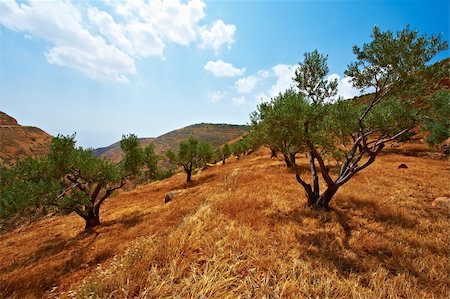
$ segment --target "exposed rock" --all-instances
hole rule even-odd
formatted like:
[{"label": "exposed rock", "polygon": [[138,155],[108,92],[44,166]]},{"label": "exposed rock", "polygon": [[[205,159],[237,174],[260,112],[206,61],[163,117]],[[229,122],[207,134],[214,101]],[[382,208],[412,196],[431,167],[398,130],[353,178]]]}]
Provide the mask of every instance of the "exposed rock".
[{"label": "exposed rock", "polygon": [[184,193],[184,190],[173,190],[175,191],[171,191],[166,194],[164,199],[164,203],[167,203],[171,201],[176,197]]},{"label": "exposed rock", "polygon": [[439,197],[434,200],[433,201],[431,205],[434,207],[438,208],[440,207],[445,208],[449,208],[450,206],[450,198],[448,197]]},{"label": "exposed rock", "polygon": [[405,169],[409,167],[405,164],[403,163],[399,165],[398,168],[401,169]]},{"label": "exposed rock", "polygon": [[0,125],[6,126],[10,125],[13,126],[17,126],[18,124],[17,120],[3,112],[0,111]]}]

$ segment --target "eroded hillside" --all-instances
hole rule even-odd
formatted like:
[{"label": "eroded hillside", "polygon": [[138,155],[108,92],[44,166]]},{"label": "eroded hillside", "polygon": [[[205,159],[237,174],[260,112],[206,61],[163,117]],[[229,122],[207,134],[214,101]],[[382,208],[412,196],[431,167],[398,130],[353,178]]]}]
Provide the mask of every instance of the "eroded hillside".
[{"label": "eroded hillside", "polygon": [[[268,152],[260,151],[237,160],[231,157],[225,165],[213,166],[196,175],[192,185],[185,185],[185,176],[181,173],[163,181],[146,185],[132,191],[119,193],[102,207],[102,225],[92,234],[83,234],[83,220],[75,215],[52,217],[37,221],[0,237],[0,296],[21,298],[25,296],[37,297],[53,295],[83,297],[91,296],[124,298],[223,297],[276,297],[299,298],[305,297],[362,298],[444,298],[448,292],[448,209],[431,207],[433,198],[449,195],[447,174],[450,168],[447,161],[387,153],[340,190],[332,204],[334,212],[315,212],[306,208],[304,195],[293,175],[279,159],[270,159]],[[169,190],[185,190],[170,203],[164,204],[163,197]],[[307,171],[307,160],[301,157],[300,164]],[[399,163],[405,163],[409,168],[399,169]]]},{"label": "eroded hillside", "polygon": [[23,159],[26,157],[37,157],[45,155],[48,153],[50,144],[52,137],[42,130],[36,127],[26,126],[22,126],[12,117],[0,111],[0,166],[5,165],[13,165],[17,159]]}]

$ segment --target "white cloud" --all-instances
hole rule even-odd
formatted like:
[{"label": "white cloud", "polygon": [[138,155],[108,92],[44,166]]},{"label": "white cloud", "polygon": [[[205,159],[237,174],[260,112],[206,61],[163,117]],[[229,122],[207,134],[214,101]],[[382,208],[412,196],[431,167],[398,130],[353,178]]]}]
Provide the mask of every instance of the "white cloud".
[{"label": "white cloud", "polygon": [[121,81],[126,81],[126,75],[135,74],[136,70],[134,61],[128,54],[109,44],[101,37],[93,35],[83,26],[81,14],[75,6],[68,2],[32,2],[28,4],[2,1],[0,5],[0,23],[12,30],[26,33],[47,40],[56,45],[45,54],[49,63],[70,67],[78,70],[90,77],[96,79],[105,79]]},{"label": "white cloud", "polygon": [[125,34],[125,27],[119,24],[114,21],[112,16],[105,11],[101,11],[95,7],[89,7],[88,10],[88,17],[91,23],[97,26],[99,33],[105,37],[109,42],[126,51],[130,53],[132,46],[129,40]]},{"label": "white cloud", "polygon": [[232,98],[232,104],[237,107],[243,106],[243,105],[247,104],[247,100],[243,97],[234,97],[236,98]]},{"label": "white cloud", "polygon": [[336,98],[340,96],[341,97],[345,99],[348,99],[361,95],[361,92],[357,89],[353,87],[349,77],[346,76],[342,78],[337,74],[333,73],[334,74],[329,75],[327,79],[332,80],[337,79],[338,81],[338,92]]},{"label": "white cloud", "polygon": [[227,26],[220,18],[219,20],[215,21],[210,31],[202,27],[199,28],[199,34],[202,41],[200,45],[201,48],[211,48],[217,53],[222,46],[226,44],[229,49],[234,42],[233,37],[236,31],[236,26],[232,24]]},{"label": "white cloud", "polygon": [[11,30],[23,33],[30,36],[45,39],[54,46],[45,55],[50,63],[73,68],[92,78],[120,81],[127,81],[127,77],[136,73],[135,60],[152,56],[158,56],[163,57],[166,45],[170,43],[187,46],[194,42],[199,42],[202,48],[211,48],[217,51],[224,45],[231,46],[236,26],[232,25],[227,25],[220,19],[214,22],[210,30],[205,29],[205,25],[199,24],[205,15],[205,3],[200,0],[191,0],[183,3],[178,0],[131,0],[126,2],[109,0],[103,2],[110,8],[113,15],[94,6],[95,2],[78,2],[74,4],[68,1],[51,2],[47,1],[22,2],[10,1],[0,1],[0,24]]},{"label": "white cloud", "polygon": [[210,72],[216,77],[234,77],[240,75],[241,75],[245,72],[245,68],[240,69],[235,67],[231,64],[223,61],[219,59],[220,60],[214,61],[209,61],[205,64],[204,68],[205,70]]},{"label": "white cloud", "polygon": [[225,99],[226,94],[225,92],[217,91],[212,91],[208,93],[208,96],[211,101],[211,102],[215,103],[220,102],[224,97]]},{"label": "white cloud", "polygon": [[277,78],[277,80],[273,86],[270,89],[269,93],[271,97],[275,97],[276,96],[281,92],[283,92],[291,87],[294,87],[293,78],[295,74],[295,71],[297,67],[296,65],[292,65],[278,64],[272,68],[273,73],[274,73]]},{"label": "white cloud", "polygon": [[265,70],[261,70],[257,72],[258,76],[262,78],[266,78],[269,77],[270,73],[269,71]]},{"label": "white cloud", "polygon": [[249,77],[242,78],[238,80],[237,80],[235,84],[238,92],[241,93],[249,93],[253,91],[257,85],[260,80],[260,78],[256,76],[247,76]]}]

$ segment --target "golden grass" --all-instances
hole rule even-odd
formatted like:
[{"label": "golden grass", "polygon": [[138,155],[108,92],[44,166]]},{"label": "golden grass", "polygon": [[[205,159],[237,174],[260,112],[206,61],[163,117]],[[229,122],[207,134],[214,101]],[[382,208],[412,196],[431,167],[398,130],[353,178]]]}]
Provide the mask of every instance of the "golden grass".
[{"label": "golden grass", "polygon": [[[0,237],[0,297],[38,297],[42,296],[120,298],[393,298],[446,298],[449,294],[449,239],[448,210],[432,208],[431,201],[438,196],[449,196],[448,162],[394,154],[385,155],[339,190],[332,204],[334,211],[328,213],[311,211],[305,207],[303,191],[281,161],[270,159],[267,152],[262,151],[237,161],[233,157],[224,165],[212,167],[193,177],[197,181],[189,186],[184,184],[184,176],[180,174],[164,181],[151,184],[130,192],[122,192],[104,205],[101,216],[103,224],[94,235],[81,234],[83,222],[75,216],[57,217],[41,220]],[[167,191],[184,187],[187,191],[164,206],[163,199]],[[406,163],[409,169],[397,169],[399,163]],[[300,159],[301,166],[307,167],[305,159]]]}]

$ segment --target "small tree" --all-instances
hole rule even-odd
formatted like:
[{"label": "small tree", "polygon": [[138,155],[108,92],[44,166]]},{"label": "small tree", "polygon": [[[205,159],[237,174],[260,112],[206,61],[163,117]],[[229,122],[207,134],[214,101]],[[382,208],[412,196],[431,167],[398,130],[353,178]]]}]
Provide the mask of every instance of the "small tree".
[{"label": "small tree", "polygon": [[145,175],[145,177],[150,179],[152,180],[159,176],[160,174],[160,169],[158,169],[159,156],[155,153],[154,145],[152,144],[148,144],[144,149],[143,156],[144,154]]},{"label": "small tree", "polygon": [[[319,209],[329,210],[329,203],[340,187],[351,179],[357,173],[372,164],[387,142],[394,140],[420,124],[423,120],[428,108],[423,102],[435,87],[431,82],[440,82],[435,73],[425,65],[439,52],[447,48],[447,42],[441,42],[441,36],[419,36],[416,31],[412,31],[407,27],[395,35],[390,31],[382,32],[375,26],[372,37],[373,41],[360,48],[355,46],[353,50],[357,57],[357,61],[349,65],[346,75],[350,77],[354,86],[361,89],[373,88],[374,92],[368,103],[339,100],[333,103],[320,100],[333,94],[328,91],[317,91],[313,86],[325,86],[319,78],[324,78],[326,68],[323,63],[325,58],[319,54],[310,56],[306,55],[305,60],[298,70],[296,79],[301,93],[289,90],[274,99],[253,115],[256,130],[260,129],[265,134],[277,134],[264,137],[276,144],[281,140],[297,151],[309,153],[313,187],[303,179],[300,170],[295,164],[291,163],[296,172],[297,181],[304,189],[307,195],[309,206]],[[326,188],[322,193],[315,177],[315,159],[318,163]],[[340,169],[334,177],[330,171],[331,167],[326,161],[332,157],[340,163]],[[319,80],[307,80],[308,75]],[[274,130],[269,128],[275,125],[279,126]]]},{"label": "small tree", "polygon": [[89,230],[100,224],[100,209],[103,203],[112,195],[115,190],[122,188],[127,180],[137,178],[142,172],[144,162],[149,170],[157,166],[151,148],[141,149],[136,135],[123,136],[121,147],[125,154],[124,158],[120,164],[115,164],[95,157],[91,150],[75,147],[75,135],[69,136],[57,136],[52,140],[50,152],[48,157],[39,159],[28,158],[10,170],[0,170],[0,213],[6,216],[16,212],[35,211],[49,209],[57,212],[66,214],[74,212],[85,220],[85,230]]},{"label": "small tree", "polygon": [[187,176],[186,181],[191,183],[192,179],[192,173],[195,168],[201,167],[205,165],[210,161],[213,155],[213,151],[211,147],[208,142],[204,141],[200,141],[190,136],[189,140],[180,142],[177,154],[170,150],[166,154],[170,162],[182,166]]},{"label": "small tree", "polygon": [[[336,96],[338,83],[337,79],[329,81],[326,76],[328,75],[329,69],[327,65],[327,60],[328,56],[321,55],[316,49],[313,52],[304,54],[304,61],[299,63],[299,66],[295,72],[295,77],[294,79],[300,92],[307,98],[315,109],[312,109],[309,114],[310,122],[316,122],[322,118],[324,110],[319,107],[315,108],[314,106],[322,106],[326,100]],[[315,155],[313,151],[309,151],[309,158],[310,166],[313,182],[313,190],[315,197],[319,197],[319,179],[316,168]],[[295,166],[295,159],[290,163]]]},{"label": "small tree", "polygon": [[450,128],[449,124],[450,116],[450,92],[447,90],[442,90],[437,92],[432,96],[426,100],[426,103],[429,107],[429,113],[425,115],[425,119],[424,123],[423,130],[431,132],[430,134],[426,139],[427,142],[432,145],[436,145],[442,143],[450,137]]},{"label": "small tree", "polygon": [[74,135],[72,136],[59,136],[52,141],[51,149],[48,159],[54,168],[54,172],[60,180],[60,184],[64,191],[50,203],[56,206],[62,211],[67,213],[72,211],[76,213],[86,221],[85,230],[88,230],[100,224],[100,206],[112,195],[114,191],[123,187],[128,179],[136,178],[140,174],[145,162],[150,164],[148,155],[152,150],[144,150],[140,147],[138,139],[135,135],[124,135],[120,143],[125,155],[121,163],[118,165],[98,158],[93,155],[92,151],[75,147]]},{"label": "small tree", "polygon": [[221,156],[222,164],[225,164],[227,158],[231,155],[231,151],[230,147],[227,143],[223,145],[221,149],[221,154],[222,154]]},{"label": "small tree", "polygon": [[295,101],[299,95],[294,89],[289,89],[282,93],[281,93],[272,100],[271,103],[262,103],[258,105],[257,110],[250,115],[251,123],[253,129],[250,133],[251,138],[256,144],[258,143],[271,149],[273,158],[278,151],[282,153],[287,167],[293,167],[295,164],[295,156],[300,150],[292,138],[296,134],[295,129],[291,124],[295,123],[298,118],[296,114],[291,113],[292,109],[291,105],[284,104],[291,101]]}]

